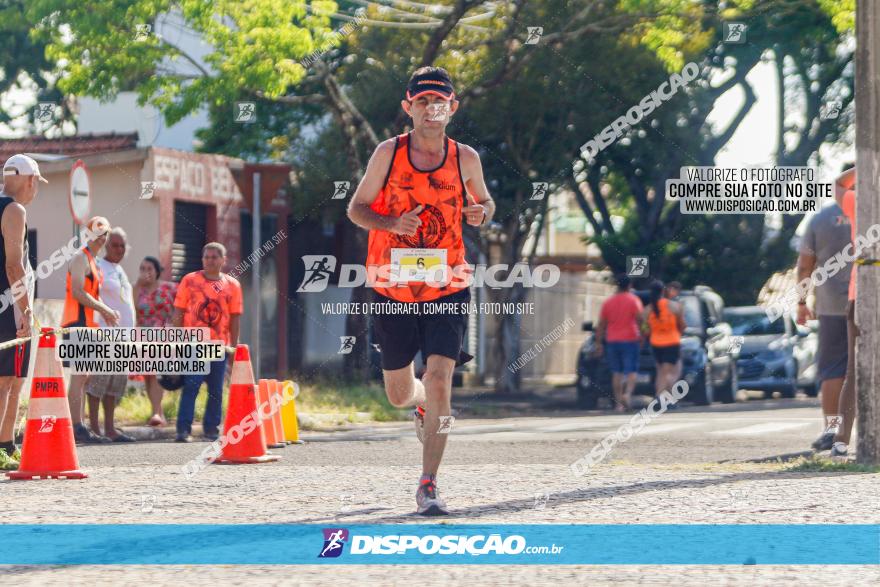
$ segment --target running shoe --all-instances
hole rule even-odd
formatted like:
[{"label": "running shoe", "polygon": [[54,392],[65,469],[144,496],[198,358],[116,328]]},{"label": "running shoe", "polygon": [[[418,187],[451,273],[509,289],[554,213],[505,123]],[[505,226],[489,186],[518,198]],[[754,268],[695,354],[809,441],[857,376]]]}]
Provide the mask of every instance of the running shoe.
[{"label": "running shoe", "polygon": [[830,450],[834,443],[835,432],[825,432],[818,438],[812,443],[812,448],[817,451],[823,451]]},{"label": "running shoe", "polygon": [[416,406],[412,413],[417,437],[420,442],[424,443],[424,417],[425,411],[424,407],[420,406]]},{"label": "running shoe", "polygon": [[0,449],[0,470],[9,471],[13,471],[18,470],[20,461],[7,454],[6,449]]},{"label": "running shoe", "polygon": [[12,458],[20,462],[22,457],[21,449],[20,448],[16,448],[12,455]]},{"label": "running shoe", "polygon": [[431,516],[448,515],[448,510],[445,502],[439,496],[435,482],[429,479],[426,479],[421,482],[416,494],[417,507],[417,513],[426,516]]},{"label": "running shoe", "polygon": [[833,459],[835,457],[842,458],[847,458],[847,444],[842,442],[835,442],[831,448],[830,455]]}]

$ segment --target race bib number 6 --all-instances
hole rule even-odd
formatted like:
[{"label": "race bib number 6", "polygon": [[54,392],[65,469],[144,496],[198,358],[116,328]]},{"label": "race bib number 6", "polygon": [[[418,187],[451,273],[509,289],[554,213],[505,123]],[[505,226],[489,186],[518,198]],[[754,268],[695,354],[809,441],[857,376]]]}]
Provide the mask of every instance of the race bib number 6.
[{"label": "race bib number 6", "polygon": [[428,282],[441,283],[446,281],[447,261],[447,249],[404,249],[396,248],[391,250],[391,280],[396,283],[411,282]]}]

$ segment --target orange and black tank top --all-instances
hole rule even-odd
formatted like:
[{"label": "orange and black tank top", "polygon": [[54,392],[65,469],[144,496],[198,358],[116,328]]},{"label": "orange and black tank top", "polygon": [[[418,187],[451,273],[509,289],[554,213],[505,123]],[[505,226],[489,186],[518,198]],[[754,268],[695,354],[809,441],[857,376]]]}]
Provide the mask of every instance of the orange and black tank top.
[{"label": "orange and black tank top", "polygon": [[[370,208],[378,214],[397,217],[422,205],[423,209],[419,216],[422,223],[415,235],[410,236],[379,230],[370,230],[369,235],[367,266],[375,291],[383,296],[404,302],[421,302],[435,300],[462,290],[439,280],[420,277],[411,280],[400,276],[414,276],[420,268],[433,268],[442,262],[448,268],[447,273],[451,280],[455,268],[468,270],[462,234],[462,209],[466,201],[465,189],[460,163],[460,144],[446,137],[443,161],[434,169],[422,170],[415,167],[410,156],[411,134],[396,136],[394,155],[382,189]],[[408,266],[414,273],[406,272]],[[406,270],[397,272],[402,267]]]},{"label": "orange and black tank top", "polygon": [[[70,273],[68,270],[66,282],[66,295],[62,323],[62,327],[75,326],[97,327],[98,325],[94,318],[94,310],[84,306],[72,296],[72,282]],[[82,251],[87,257],[89,265],[89,272],[85,277],[83,290],[95,299],[99,299],[99,292],[103,279],[103,273],[97,265],[94,257],[88,248],[84,247]]]},{"label": "orange and black tank top", "polygon": [[659,310],[659,317],[652,306],[648,313],[648,322],[650,329],[650,343],[652,346],[663,347],[680,345],[681,335],[678,329],[676,317],[669,309],[669,300],[665,299],[661,299],[656,303]]}]

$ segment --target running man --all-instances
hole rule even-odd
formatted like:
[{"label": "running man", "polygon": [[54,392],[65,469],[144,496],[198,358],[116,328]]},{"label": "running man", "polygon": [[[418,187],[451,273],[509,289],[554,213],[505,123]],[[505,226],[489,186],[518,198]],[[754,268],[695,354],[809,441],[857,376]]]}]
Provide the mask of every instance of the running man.
[{"label": "running man", "polygon": [[[27,156],[19,154],[8,158],[3,169],[3,186],[0,192],[0,285],[0,292],[5,298],[0,315],[0,341],[31,336],[32,308],[34,275],[28,258],[27,227],[25,206],[29,205],[37,195],[40,181],[48,183],[41,175],[36,161]],[[30,342],[0,352],[0,470],[18,470],[20,452],[14,442],[14,427],[17,419],[20,391],[28,370]],[[27,288],[16,287],[12,292],[11,284],[24,284]]]},{"label": "running man", "polygon": [[[368,275],[378,270],[381,277],[372,283],[377,301],[386,309],[373,316],[374,332],[380,347],[386,395],[396,407],[415,406],[414,418],[417,434],[423,443],[423,469],[416,495],[418,514],[439,515],[448,513],[445,502],[438,496],[436,476],[445,449],[447,434],[438,434],[441,417],[450,416],[453,368],[473,358],[461,351],[467,315],[455,312],[420,312],[429,302],[465,304],[470,300],[468,288],[442,284],[442,279],[434,279],[438,267],[445,273],[468,267],[462,235],[462,219],[474,227],[490,220],[496,208],[485,184],[480,158],[474,149],[446,137],[446,127],[459,105],[448,73],[442,68],[424,67],[414,71],[400,106],[412,119],[413,131],[382,142],[372,155],[363,178],[350,203],[347,216],[356,224],[370,231],[367,257]],[[406,272],[412,279],[393,281],[404,266],[412,267],[420,257],[431,270],[425,275]],[[427,369],[421,381],[415,378],[413,361],[420,350]]]},{"label": "running man", "polygon": [[[825,423],[824,432],[812,445],[815,450],[822,451],[831,449],[834,437],[839,428],[838,407],[848,361],[847,317],[848,287],[852,263],[847,264],[815,288],[815,307],[812,313],[807,305],[806,294],[798,301],[797,324],[804,325],[816,315],[819,321],[817,370],[820,384],[822,410]],[[822,267],[848,245],[851,237],[849,222],[839,205],[835,203],[822,209],[810,219],[801,242],[797,266],[797,279],[799,283],[811,276],[816,267]]]},{"label": "running man", "polygon": [[[100,300],[100,290],[104,277],[96,258],[105,245],[110,228],[109,221],[105,218],[98,216],[88,220],[85,233],[86,245],[75,254],[69,264],[66,283],[66,294],[61,326],[68,328],[99,328],[95,312],[103,318],[105,327],[114,327],[118,325],[119,314]],[[89,375],[72,373],[70,377],[68,399],[75,440],[82,443],[92,443],[111,442],[109,438],[96,434],[83,424],[84,414],[83,394]],[[64,366],[69,366],[69,362],[64,361]],[[64,334],[65,341],[70,335]]]}]

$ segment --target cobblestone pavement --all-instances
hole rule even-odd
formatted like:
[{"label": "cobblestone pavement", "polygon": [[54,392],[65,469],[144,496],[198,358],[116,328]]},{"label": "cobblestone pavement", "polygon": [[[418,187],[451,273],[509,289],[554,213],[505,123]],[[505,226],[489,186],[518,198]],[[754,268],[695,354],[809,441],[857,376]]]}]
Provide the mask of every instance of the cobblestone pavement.
[{"label": "cobblestone pavement", "polygon": [[[746,462],[749,458],[798,449],[813,438],[814,426],[797,424],[808,416],[793,409],[757,422],[755,412],[713,420],[704,414],[671,414],[653,432],[633,437],[584,478],[573,477],[568,465],[623,422],[621,417],[546,419],[535,421],[456,422],[447,462],[441,470],[440,489],[453,511],[444,523],[583,523],[595,524],[726,523],[880,523],[877,502],[880,474],[791,472],[783,464]],[[349,525],[361,523],[415,524],[426,521],[413,514],[419,448],[410,426],[388,425],[353,432],[313,435],[309,444],[278,449],[284,460],[273,464],[227,467],[211,466],[190,480],[181,473],[181,465],[204,449],[205,444],[141,443],[135,446],[79,447],[80,461],[91,477],[82,481],[0,482],[0,492],[6,504],[2,523],[304,523]],[[878,567],[832,566],[759,566],[588,566],[342,566],[338,567],[272,566],[224,566],[0,567],[12,585],[69,584],[122,585],[139,583],[180,584],[391,585],[511,585],[578,584],[711,585],[845,585],[877,583]],[[741,458],[736,462],[725,462],[733,449]]]}]

